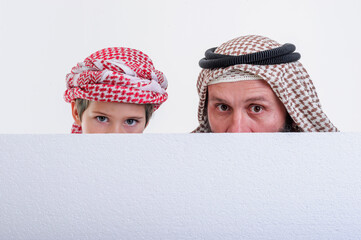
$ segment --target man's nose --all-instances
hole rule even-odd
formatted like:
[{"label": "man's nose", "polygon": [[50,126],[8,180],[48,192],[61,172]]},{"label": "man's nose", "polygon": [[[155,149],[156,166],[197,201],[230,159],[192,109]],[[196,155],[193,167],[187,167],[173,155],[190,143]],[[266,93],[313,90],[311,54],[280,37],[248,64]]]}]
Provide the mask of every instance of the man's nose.
[{"label": "man's nose", "polygon": [[227,132],[232,133],[251,132],[250,124],[250,120],[246,113],[240,112],[235,112],[232,117],[230,123],[229,127],[227,130]]}]

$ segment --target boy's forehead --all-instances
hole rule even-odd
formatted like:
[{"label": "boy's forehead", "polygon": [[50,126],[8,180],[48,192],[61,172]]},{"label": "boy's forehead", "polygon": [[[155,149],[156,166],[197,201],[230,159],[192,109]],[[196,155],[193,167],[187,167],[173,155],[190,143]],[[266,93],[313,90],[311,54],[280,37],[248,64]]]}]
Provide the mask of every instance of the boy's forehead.
[{"label": "boy's forehead", "polygon": [[89,106],[89,108],[96,109],[106,109],[112,111],[112,110],[116,111],[119,109],[144,109],[145,105],[143,104],[124,103],[122,102],[113,102],[95,101],[90,101]]}]

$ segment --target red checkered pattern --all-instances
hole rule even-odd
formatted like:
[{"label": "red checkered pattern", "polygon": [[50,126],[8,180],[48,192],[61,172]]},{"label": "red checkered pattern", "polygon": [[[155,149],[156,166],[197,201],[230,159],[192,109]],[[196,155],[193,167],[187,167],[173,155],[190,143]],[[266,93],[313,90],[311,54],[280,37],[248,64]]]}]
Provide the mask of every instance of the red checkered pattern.
[{"label": "red checkered pattern", "polygon": [[[147,55],[140,51],[129,48],[115,47],[117,48],[106,48],[96,52],[91,55],[82,62],[77,64],[66,77],[67,90],[65,91],[64,98],[66,102],[71,102],[79,98],[93,101],[116,102],[143,104],[153,104],[155,111],[168,97],[166,92],[167,86],[167,80],[163,73],[155,69],[151,60]],[[73,124],[72,133],[81,133],[81,127],[75,124]]]},{"label": "red checkered pattern", "polygon": [[[208,85],[209,81],[227,73],[232,70],[238,70],[262,77],[271,87],[274,92],[284,105],[290,115],[301,131],[308,132],[334,132],[339,131],[331,122],[323,111],[314,86],[306,70],[299,61],[290,63],[275,65],[255,65],[243,64],[231,66],[226,68],[208,69],[203,69],[198,77],[197,88],[200,99],[198,113],[199,127],[192,132],[211,132],[207,116],[206,101]],[[215,53],[227,55],[241,55],[248,54],[275,48],[280,46],[280,44],[268,38],[254,35],[250,35],[233,39],[223,44],[216,49]]]}]

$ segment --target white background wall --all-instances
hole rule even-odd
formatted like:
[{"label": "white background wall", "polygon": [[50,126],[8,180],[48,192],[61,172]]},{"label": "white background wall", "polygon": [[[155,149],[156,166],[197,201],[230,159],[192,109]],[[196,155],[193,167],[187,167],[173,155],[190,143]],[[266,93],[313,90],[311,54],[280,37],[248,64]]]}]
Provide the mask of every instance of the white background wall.
[{"label": "white background wall", "polygon": [[137,240],[142,239],[218,239],[222,240],[251,239],[296,239],[361,239],[361,133],[297,134],[277,133],[273,134],[158,134],[136,135],[0,135],[0,239],[12,240],[117,239]]},{"label": "white background wall", "polygon": [[0,0],[0,104],[1,110],[0,133],[69,133],[72,122],[69,105],[63,101],[63,93],[65,89],[65,76],[75,64],[95,51],[105,47],[116,46],[125,46],[140,49],[152,58],[156,67],[165,73],[169,81],[169,100],[157,111],[146,132],[189,132],[197,126],[197,109],[198,99],[195,86],[199,71],[198,62],[203,56],[205,50],[238,36],[250,34],[264,35],[283,43],[290,42],[295,44],[302,55],[301,61],[309,72],[315,84],[325,112],[341,131],[361,131],[361,113],[358,109],[361,102],[359,96],[361,84],[359,73],[361,62],[361,0],[330,0],[326,1],[302,0],[260,0],[256,1],[246,0],[179,0],[165,1],[155,0],[149,1],[121,0],[72,0],[56,1],[40,0],[26,1]]}]

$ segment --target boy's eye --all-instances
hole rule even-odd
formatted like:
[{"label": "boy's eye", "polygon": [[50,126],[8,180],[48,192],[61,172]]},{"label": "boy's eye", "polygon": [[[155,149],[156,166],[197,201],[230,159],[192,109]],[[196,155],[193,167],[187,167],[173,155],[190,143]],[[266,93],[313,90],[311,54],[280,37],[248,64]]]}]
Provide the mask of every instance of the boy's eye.
[{"label": "boy's eye", "polygon": [[127,119],[125,122],[126,125],[130,126],[134,126],[138,121],[134,119]]},{"label": "boy's eye", "polygon": [[217,104],[217,109],[222,112],[228,111],[230,107],[228,105],[224,104],[219,104],[218,106]]},{"label": "boy's eye", "polygon": [[103,116],[97,116],[96,118],[98,121],[103,123],[104,122],[108,122],[109,120],[107,117]]},{"label": "boy's eye", "polygon": [[258,105],[255,105],[251,106],[251,111],[254,113],[261,113],[259,112],[263,111],[264,108],[262,106]]}]

